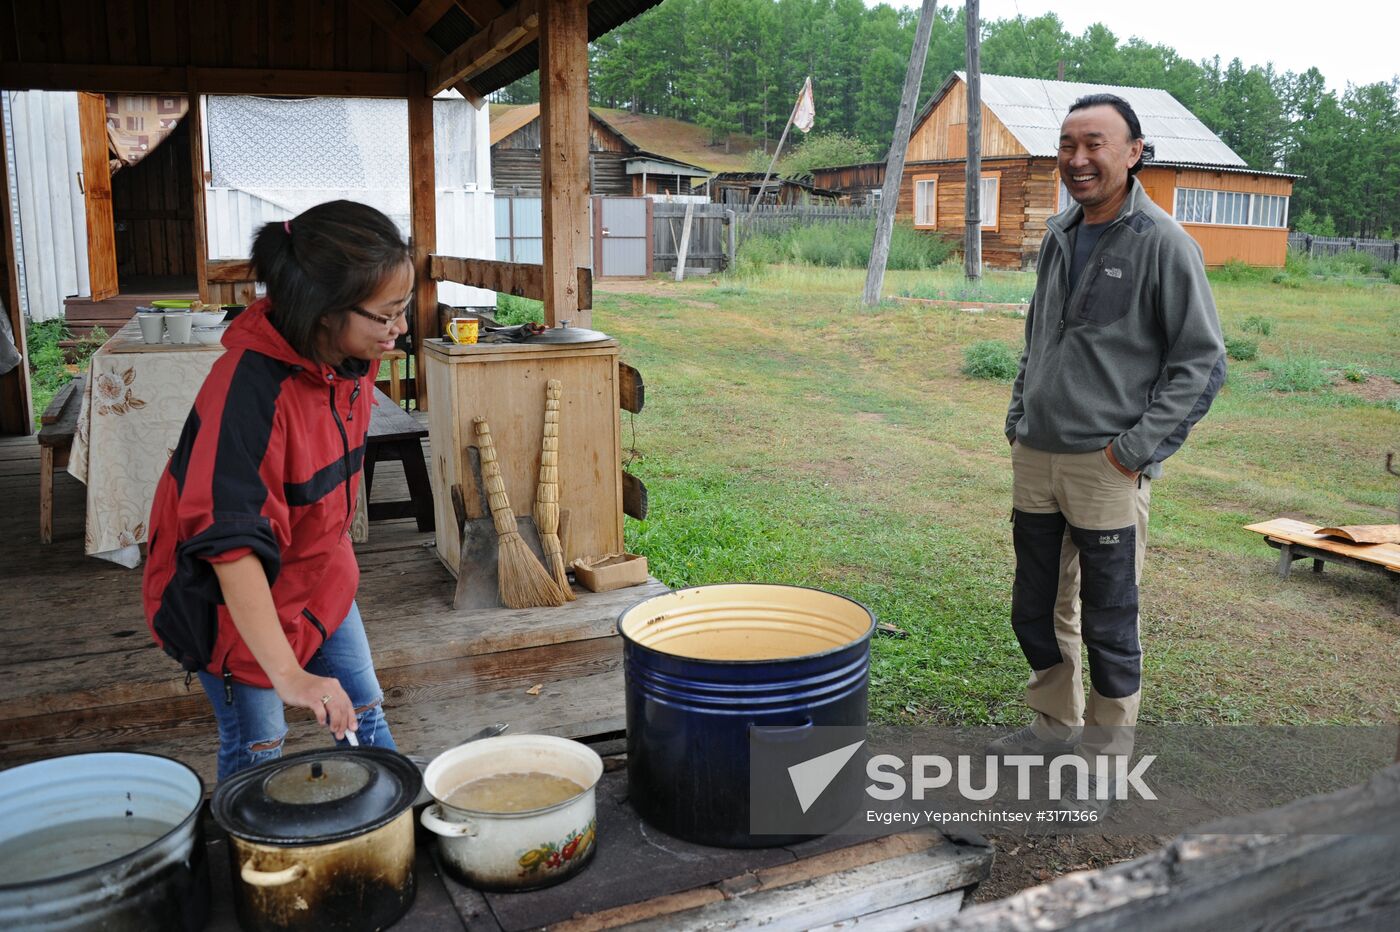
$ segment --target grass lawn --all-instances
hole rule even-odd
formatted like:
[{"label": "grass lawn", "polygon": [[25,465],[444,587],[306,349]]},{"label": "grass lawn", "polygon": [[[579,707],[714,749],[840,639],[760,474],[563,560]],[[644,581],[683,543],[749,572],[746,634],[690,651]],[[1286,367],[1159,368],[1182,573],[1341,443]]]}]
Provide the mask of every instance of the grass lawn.
[{"label": "grass lawn", "polygon": [[[653,573],[671,586],[734,581],[774,581],[816,586],[856,597],[911,636],[876,639],[871,701],[877,721],[1009,725],[1029,720],[1021,697],[1027,670],[1009,627],[1011,565],[1009,455],[1001,429],[1010,385],[962,375],[964,347],[998,339],[1020,351],[1022,319],[892,303],[866,310],[858,304],[864,271],[777,266],[747,277],[598,285],[594,325],[621,339],[626,360],[641,370],[648,386],[646,411],[623,422],[624,443],[636,448],[628,469],[648,483],[651,520],[627,523],[628,546],[649,556]],[[1229,382],[1210,414],[1156,484],[1142,596],[1145,662],[1143,723],[1392,723],[1400,709],[1400,668],[1394,661],[1400,628],[1389,580],[1333,565],[1322,576],[1303,571],[1284,581],[1275,576],[1276,553],[1241,525],[1284,514],[1324,524],[1393,522],[1400,483],[1383,471],[1384,453],[1400,446],[1400,285],[1357,282],[1221,282],[1215,290],[1226,332],[1258,343],[1255,360],[1233,363]],[[885,293],[958,287],[955,270],[889,273]],[[1332,384],[1308,391],[1277,391],[1292,366]]]}]

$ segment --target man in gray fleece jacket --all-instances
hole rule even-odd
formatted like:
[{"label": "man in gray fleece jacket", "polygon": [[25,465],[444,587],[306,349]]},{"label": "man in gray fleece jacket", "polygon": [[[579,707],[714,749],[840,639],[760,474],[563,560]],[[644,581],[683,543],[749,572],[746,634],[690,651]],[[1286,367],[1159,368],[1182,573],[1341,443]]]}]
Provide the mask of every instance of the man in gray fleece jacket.
[{"label": "man in gray fleece jacket", "polygon": [[[1015,570],[1011,624],[1032,670],[1026,699],[1037,715],[1033,724],[989,746],[991,753],[1057,753],[1078,746],[1087,757],[1128,755],[1140,700],[1141,658],[1138,630],[1138,583],[1145,549],[1150,481],[1206,411],[1226,375],[1223,340],[1200,249],[1185,231],[1149,198],[1134,176],[1151,153],[1132,108],[1120,98],[1105,93],[1076,100],[1062,126],[1058,170],[1076,204],[1050,219],[1040,254],[1036,289],[1027,317],[1024,350],[1004,430],[1012,445]],[[1086,704],[1080,683],[1081,644],[1087,647],[1091,686]]]}]

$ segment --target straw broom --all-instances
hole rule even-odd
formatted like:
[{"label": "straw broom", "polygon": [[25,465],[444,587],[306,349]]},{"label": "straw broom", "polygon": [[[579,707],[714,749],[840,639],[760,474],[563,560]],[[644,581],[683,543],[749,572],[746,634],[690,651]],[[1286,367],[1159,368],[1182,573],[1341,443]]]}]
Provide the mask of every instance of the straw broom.
[{"label": "straw broom", "polygon": [[533,512],[547,568],[566,599],[573,601],[575,597],[567,579],[560,538],[558,534],[560,515],[558,485],[559,415],[562,386],[560,380],[550,379],[547,383],[540,472]]},{"label": "straw broom", "polygon": [[564,604],[566,600],[553,580],[519,535],[515,516],[508,501],[489,427],[483,416],[473,418],[474,429],[480,454],[483,482],[486,490],[494,526],[498,534],[498,578],[500,599],[509,608],[555,607]]}]

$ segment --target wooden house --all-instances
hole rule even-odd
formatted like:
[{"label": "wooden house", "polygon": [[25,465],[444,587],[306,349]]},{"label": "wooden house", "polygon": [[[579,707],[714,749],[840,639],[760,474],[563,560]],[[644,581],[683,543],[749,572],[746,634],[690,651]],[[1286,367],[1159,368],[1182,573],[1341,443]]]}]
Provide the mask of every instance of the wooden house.
[{"label": "wooden house", "polygon": [[[413,4],[363,0],[328,5],[320,0],[290,0],[275,5],[242,0],[210,5],[189,0],[74,0],[59,4],[20,3],[7,6],[0,38],[0,89],[168,96],[187,100],[187,156],[169,170],[190,172],[188,220],[173,218],[193,229],[193,276],[203,301],[244,300],[254,295],[251,268],[245,259],[211,259],[204,182],[206,133],[202,124],[203,100],[208,95],[296,98],[331,97],[408,100],[406,129],[411,240],[416,271],[414,333],[439,332],[437,288],[445,266],[431,262],[437,247],[433,97],[453,87],[474,106],[485,106],[482,96],[540,69],[542,137],[548,142],[542,180],[544,251],[542,268],[477,260],[455,265],[458,284],[525,294],[544,299],[546,319],[589,325],[591,300],[579,271],[588,250],[587,42],[655,5],[658,0],[614,0],[586,5],[568,0],[523,0],[485,3],[421,0]],[[89,254],[113,259],[88,271],[92,297],[97,303],[119,294],[115,249],[93,248],[94,238],[115,235],[112,186],[104,164],[84,164]],[[27,365],[0,376],[0,433],[30,433],[33,427]],[[0,222],[0,294],[21,356],[26,353],[12,225]],[[0,151],[0,217],[11,216],[8,152]],[[419,403],[426,406],[426,388],[418,384]]]},{"label": "wooden house", "polygon": [[[1155,159],[1137,175],[1151,199],[1175,217],[1200,244],[1209,267],[1235,260],[1258,266],[1282,267],[1287,251],[1288,203],[1296,175],[1252,169],[1167,91],[989,75],[982,75],[981,200],[984,262],[996,268],[1026,268],[1035,265],[1047,218],[1071,206],[1068,194],[1059,177],[1056,160],[1060,125],[1074,100],[1092,93],[1112,93],[1127,99],[1139,116],[1145,138],[1156,147]],[[961,240],[964,230],[967,114],[965,76],[955,71],[918,115],[912,131],[899,191],[897,216],[919,229]],[[885,176],[883,163],[817,169],[813,183],[836,189],[854,203],[876,198]]]},{"label": "wooden house", "polygon": [[836,204],[840,198],[840,193],[807,181],[769,177],[765,188],[763,172],[723,172],[715,175],[697,189],[701,193],[707,193],[711,202],[735,206],[749,206],[763,188],[762,204],[789,206],[812,204]]},{"label": "wooden house", "polygon": [[[662,154],[645,151],[595,111],[590,109],[588,122],[590,192],[596,195],[643,196],[689,193],[694,180],[706,178],[710,174],[705,168]],[[490,152],[492,171],[498,193],[530,195],[539,193],[541,173],[541,129],[539,104],[493,108],[490,130]]]}]

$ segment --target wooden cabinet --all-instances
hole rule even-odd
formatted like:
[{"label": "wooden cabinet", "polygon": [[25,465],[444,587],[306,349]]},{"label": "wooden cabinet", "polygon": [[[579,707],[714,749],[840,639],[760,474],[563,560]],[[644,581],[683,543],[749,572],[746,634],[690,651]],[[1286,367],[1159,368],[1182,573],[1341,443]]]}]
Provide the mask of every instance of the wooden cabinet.
[{"label": "wooden cabinet", "polygon": [[557,378],[562,384],[560,420],[559,487],[561,509],[569,513],[568,535],[563,541],[565,563],[579,557],[623,550],[623,526],[619,399],[619,349],[616,340],[564,345],[486,344],[463,346],[431,339],[424,342],[424,371],[431,401],[429,421],[438,556],[455,576],[459,564],[460,540],[449,494],[452,484],[461,484],[469,518],[488,517],[471,471],[468,447],[475,445],[472,422],[477,415],[487,417],[510,503],[517,517],[530,516],[536,494],[543,429],[546,382]]}]

